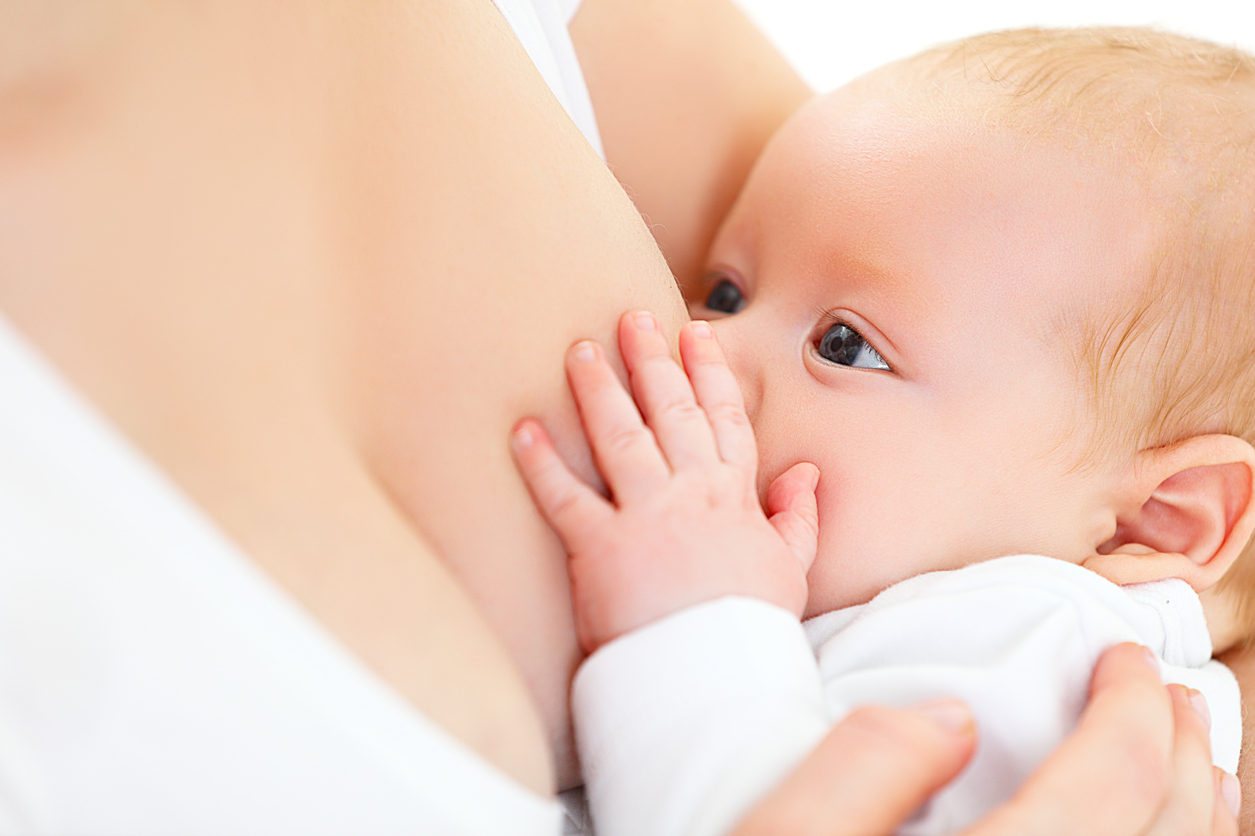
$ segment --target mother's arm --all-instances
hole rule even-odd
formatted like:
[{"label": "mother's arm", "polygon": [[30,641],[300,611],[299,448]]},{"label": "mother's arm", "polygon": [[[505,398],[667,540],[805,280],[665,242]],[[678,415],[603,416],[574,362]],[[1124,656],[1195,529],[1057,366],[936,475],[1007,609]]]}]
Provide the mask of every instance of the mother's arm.
[{"label": "mother's arm", "polygon": [[640,210],[682,288],[698,278],[710,241],[762,149],[779,125],[813,93],[757,27],[729,0],[584,0],[570,30],[588,83],[610,168]]}]

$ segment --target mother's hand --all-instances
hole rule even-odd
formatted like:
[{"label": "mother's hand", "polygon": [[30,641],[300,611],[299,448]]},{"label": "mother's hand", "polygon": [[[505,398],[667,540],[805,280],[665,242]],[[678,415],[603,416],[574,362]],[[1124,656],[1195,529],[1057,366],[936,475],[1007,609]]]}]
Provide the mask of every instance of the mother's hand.
[{"label": "mother's hand", "polygon": [[[1126,644],[1107,651],[1094,671],[1090,702],[1076,731],[1013,798],[967,832],[968,836],[1163,836],[1187,834],[1237,835],[1237,781],[1212,767],[1207,722],[1181,686],[1164,687],[1142,648]],[[926,799],[957,774],[975,749],[975,730],[963,709],[955,703],[940,703],[909,711],[874,708],[857,710],[833,730],[803,765],[744,821],[735,836],[881,836],[892,833]]]}]

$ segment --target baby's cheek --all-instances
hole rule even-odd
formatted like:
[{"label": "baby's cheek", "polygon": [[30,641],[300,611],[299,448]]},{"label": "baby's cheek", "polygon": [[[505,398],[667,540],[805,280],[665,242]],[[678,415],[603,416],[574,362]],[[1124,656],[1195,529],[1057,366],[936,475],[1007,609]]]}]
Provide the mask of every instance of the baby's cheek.
[{"label": "baby's cheek", "polygon": [[840,608],[865,603],[889,586],[925,571],[940,568],[941,557],[916,538],[919,531],[929,531],[929,520],[913,517],[909,520],[887,508],[870,501],[837,503],[821,493],[819,497],[820,527],[816,558],[808,575],[809,593],[806,617]]}]

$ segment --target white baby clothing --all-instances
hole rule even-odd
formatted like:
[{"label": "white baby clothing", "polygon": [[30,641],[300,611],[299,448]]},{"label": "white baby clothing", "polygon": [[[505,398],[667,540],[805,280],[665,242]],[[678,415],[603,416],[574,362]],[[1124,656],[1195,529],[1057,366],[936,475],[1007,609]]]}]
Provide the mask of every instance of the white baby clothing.
[{"label": "white baby clothing", "polygon": [[891,587],[869,603],[820,616],[801,626],[789,612],[754,599],[728,598],[687,609],[607,644],[586,661],[576,678],[573,705],[592,815],[599,836],[711,836],[728,832],[754,804],[798,765],[832,726],[854,707],[868,703],[906,707],[941,697],[958,697],[971,705],[979,730],[978,752],[955,783],[937,795],[901,833],[913,836],[955,833],[1004,800],[1070,732],[1086,702],[1091,673],[1100,653],[1118,642],[1135,641],[1150,647],[1161,659],[1164,679],[1203,691],[1211,710],[1214,763],[1234,773],[1241,736],[1241,704],[1236,681],[1227,668],[1211,659],[1210,641],[1198,597],[1184,582],[1173,580],[1122,588],[1081,567],[1041,556],[1015,556],[916,577]]}]

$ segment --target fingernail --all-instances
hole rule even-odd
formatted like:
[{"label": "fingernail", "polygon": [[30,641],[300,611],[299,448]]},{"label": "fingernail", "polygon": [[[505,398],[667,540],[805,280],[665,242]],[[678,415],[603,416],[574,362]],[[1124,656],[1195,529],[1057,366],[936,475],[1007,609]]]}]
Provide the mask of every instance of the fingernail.
[{"label": "fingernail", "polygon": [[953,700],[943,700],[918,706],[914,709],[916,713],[934,723],[949,732],[960,734],[970,734],[975,730],[972,716],[969,710],[963,703]]},{"label": "fingernail", "polygon": [[575,346],[573,353],[574,358],[581,362],[591,362],[595,357],[595,352],[592,344],[588,342],[581,342]]},{"label": "fingernail", "polygon": [[1200,715],[1209,730],[1211,726],[1211,717],[1206,698],[1202,693],[1191,688],[1187,693],[1190,702],[1196,712]]},{"label": "fingernail", "polygon": [[1226,772],[1221,778],[1220,787],[1221,794],[1232,813],[1235,818],[1239,817],[1241,805],[1241,790],[1239,781],[1236,777]]},{"label": "fingernail", "polygon": [[513,435],[513,441],[516,447],[523,448],[531,446],[535,439],[528,425],[524,424],[517,427]]},{"label": "fingernail", "polygon": [[692,323],[692,331],[697,338],[708,339],[712,337],[712,330],[708,323],[704,321],[696,321]]},{"label": "fingernail", "polygon": [[1141,649],[1144,657],[1149,664],[1157,671],[1158,671],[1160,667],[1158,658],[1148,647],[1142,646]]},{"label": "fingernail", "polygon": [[648,331],[652,331],[656,330],[656,321],[652,314],[645,312],[638,312],[634,317],[637,325],[641,330]]}]

